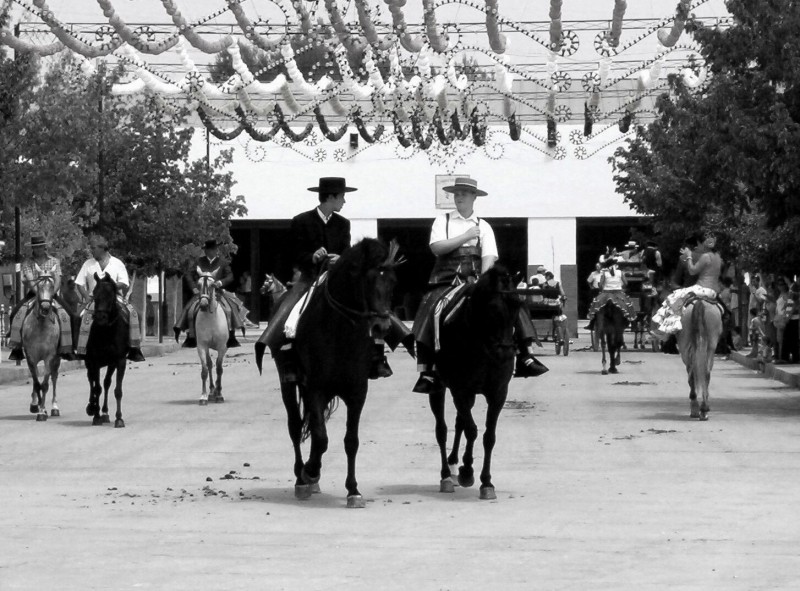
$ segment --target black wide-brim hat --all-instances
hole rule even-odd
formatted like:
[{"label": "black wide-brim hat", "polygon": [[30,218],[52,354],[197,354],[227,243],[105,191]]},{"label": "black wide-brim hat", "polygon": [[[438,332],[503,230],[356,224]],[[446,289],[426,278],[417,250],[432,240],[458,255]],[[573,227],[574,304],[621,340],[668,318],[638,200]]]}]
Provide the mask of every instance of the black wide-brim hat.
[{"label": "black wide-brim hat", "polygon": [[204,244],[204,250],[214,249],[218,247],[218,242],[214,239],[210,239],[212,240],[206,240]]},{"label": "black wide-brim hat", "polygon": [[342,177],[321,177],[319,180],[319,186],[307,188],[309,191],[327,194],[336,194],[356,191],[356,188],[346,186],[346,180]]}]

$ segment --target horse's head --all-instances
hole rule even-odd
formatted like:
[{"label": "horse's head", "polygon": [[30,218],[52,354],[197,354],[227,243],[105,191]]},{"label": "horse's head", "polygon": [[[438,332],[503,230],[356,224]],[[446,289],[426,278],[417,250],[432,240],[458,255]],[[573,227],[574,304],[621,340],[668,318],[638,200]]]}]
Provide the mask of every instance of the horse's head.
[{"label": "horse's head", "polygon": [[363,317],[369,320],[371,330],[379,336],[389,330],[393,292],[396,282],[395,266],[403,262],[396,257],[399,248],[395,240],[388,248],[379,241],[367,238],[362,240],[344,253],[330,271],[329,299],[333,299],[334,308],[352,317]]},{"label": "horse's head", "polygon": [[212,273],[204,272],[198,266],[197,271],[199,276],[198,283],[199,305],[200,309],[204,311],[209,309],[215,301],[216,297],[216,286],[218,279],[218,275],[219,269],[215,269]]},{"label": "horse's head", "polygon": [[513,357],[515,346],[513,338],[513,329],[521,303],[516,291],[513,276],[502,264],[497,264],[483,273],[475,284],[469,299],[470,323],[481,339],[494,353],[504,357]]},{"label": "horse's head", "polygon": [[118,316],[117,299],[117,283],[106,274],[101,277],[95,272],[94,277],[96,283],[93,291],[94,313],[94,321],[98,324],[103,326],[113,324],[116,320]]},{"label": "horse's head", "polygon": [[47,274],[42,274],[37,279],[35,283],[36,287],[36,298],[38,313],[43,316],[47,316],[50,312],[52,308],[52,304],[55,293],[55,289],[54,276]]}]

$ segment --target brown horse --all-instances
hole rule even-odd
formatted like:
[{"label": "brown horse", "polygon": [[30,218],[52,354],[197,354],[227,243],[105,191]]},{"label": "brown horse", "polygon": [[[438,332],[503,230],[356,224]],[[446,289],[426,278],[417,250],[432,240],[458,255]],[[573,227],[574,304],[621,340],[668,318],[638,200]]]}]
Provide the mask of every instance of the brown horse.
[{"label": "brown horse", "polygon": [[[690,390],[690,417],[703,421],[707,420],[710,409],[708,402],[710,377],[713,366],[715,349],[722,333],[722,312],[716,303],[701,299],[698,299],[684,308],[681,319],[682,328],[678,335],[678,347],[687,371]],[[700,395],[702,402],[698,402],[698,394]]]},{"label": "brown horse", "polygon": [[[52,380],[52,397],[51,416],[58,417],[60,413],[56,399],[56,385],[61,361],[57,351],[60,334],[58,318],[53,304],[55,293],[54,278],[50,275],[40,275],[36,282],[37,287],[36,300],[33,308],[24,320],[22,328],[22,345],[33,383],[32,399],[29,412],[37,414],[36,421],[46,421],[48,417],[46,406],[46,398],[49,387],[49,381]],[[39,379],[37,365],[43,361],[44,370],[42,380]]]},{"label": "brown horse", "polygon": [[[609,299],[597,312],[595,318],[595,339],[600,342],[602,353],[602,375],[614,374],[618,373],[617,365],[621,363],[620,351],[624,344],[624,331],[628,323],[623,311]],[[607,367],[606,351],[609,357],[608,369]]]}]

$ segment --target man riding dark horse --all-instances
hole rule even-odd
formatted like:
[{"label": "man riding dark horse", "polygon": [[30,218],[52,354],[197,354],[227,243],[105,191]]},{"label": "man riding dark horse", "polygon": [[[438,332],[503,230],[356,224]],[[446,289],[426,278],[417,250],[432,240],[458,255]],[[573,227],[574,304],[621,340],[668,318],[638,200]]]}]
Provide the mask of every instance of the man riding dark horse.
[{"label": "man riding dark horse", "polygon": [[[340,177],[322,177],[317,187],[309,187],[309,191],[318,193],[319,205],[315,208],[297,215],[292,219],[291,228],[294,251],[294,263],[298,273],[290,289],[282,297],[267,327],[255,347],[269,347],[276,362],[282,382],[293,382],[297,380],[295,356],[292,345],[297,320],[304,306],[301,301],[328,266],[335,264],[341,254],[351,246],[350,221],[339,213],[345,204],[345,194],[358,189],[347,186],[345,179]],[[384,345],[388,344],[393,351],[401,341],[413,355],[413,335],[394,314],[390,314],[391,326],[384,340],[375,336],[370,379],[389,377],[393,373],[386,359]]]},{"label": "man riding dark horse", "polygon": [[196,347],[196,337],[194,327],[194,322],[199,306],[199,289],[197,283],[201,274],[215,274],[219,298],[219,302],[225,313],[228,324],[229,334],[227,348],[240,347],[239,343],[235,336],[235,330],[243,328],[247,310],[234,294],[224,289],[233,283],[234,279],[229,262],[220,255],[218,242],[212,238],[204,243],[204,255],[197,259],[195,267],[184,278],[190,284],[193,295],[184,307],[178,320],[173,328],[177,341],[182,331],[187,331],[187,336],[184,342],[183,347]]},{"label": "man riding dark horse", "polygon": [[94,312],[94,305],[92,299],[92,294],[97,283],[96,276],[102,277],[107,276],[114,281],[117,287],[117,303],[119,311],[128,319],[129,329],[129,344],[127,359],[136,362],[140,362],[145,360],[141,350],[141,331],[136,309],[126,300],[126,295],[131,283],[124,262],[110,254],[107,240],[102,235],[92,235],[89,241],[92,257],[85,261],[75,279],[76,286],[81,295],[83,300],[89,302],[83,312],[77,347],[77,355],[82,358],[86,355],[86,349],[93,320]]},{"label": "man riding dark horse", "polygon": [[[417,341],[417,357],[420,376],[413,388],[414,392],[429,394],[439,391],[444,387],[434,367],[434,356],[437,348],[438,332],[437,324],[442,320],[441,310],[451,302],[463,295],[463,287],[468,283],[473,282],[484,272],[493,266],[498,257],[494,233],[490,225],[474,213],[475,198],[489,194],[479,189],[475,180],[465,177],[455,178],[455,183],[442,189],[453,194],[456,210],[437,217],[432,226],[430,241],[430,247],[436,259],[429,281],[429,290],[423,299],[414,322],[414,334]],[[521,306],[515,326],[515,339],[518,349],[515,377],[536,377],[548,370],[532,356],[530,347],[535,338],[536,333],[526,307]]]},{"label": "man riding dark horse", "polygon": [[[46,252],[47,241],[43,235],[32,235],[30,242],[32,253],[31,258],[23,262],[21,269],[25,292],[25,297],[10,314],[9,346],[11,350],[9,360],[20,361],[24,359],[22,336],[23,322],[34,306],[40,278],[47,276],[51,277],[54,284],[53,293],[58,294],[62,275],[59,260]],[[53,305],[60,331],[58,351],[59,356],[66,360],[74,359],[71,329],[71,321],[65,305],[58,295],[55,295]]]}]

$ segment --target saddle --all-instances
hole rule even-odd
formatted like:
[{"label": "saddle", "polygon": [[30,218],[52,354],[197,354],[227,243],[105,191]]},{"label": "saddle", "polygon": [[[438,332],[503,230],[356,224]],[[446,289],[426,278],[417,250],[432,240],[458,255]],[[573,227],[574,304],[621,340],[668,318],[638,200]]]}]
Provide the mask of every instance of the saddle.
[{"label": "saddle", "polygon": [[719,309],[720,313],[723,317],[730,315],[730,311],[726,307],[718,298],[711,298],[693,293],[690,293],[684,302],[683,307],[685,309],[692,305],[697,301],[701,300],[714,305]]},{"label": "saddle", "polygon": [[440,333],[443,326],[452,322],[467,299],[472,290],[473,283],[463,283],[452,288],[442,294],[434,306],[433,314],[434,346],[435,350],[440,350]]}]

